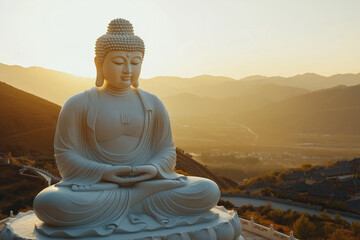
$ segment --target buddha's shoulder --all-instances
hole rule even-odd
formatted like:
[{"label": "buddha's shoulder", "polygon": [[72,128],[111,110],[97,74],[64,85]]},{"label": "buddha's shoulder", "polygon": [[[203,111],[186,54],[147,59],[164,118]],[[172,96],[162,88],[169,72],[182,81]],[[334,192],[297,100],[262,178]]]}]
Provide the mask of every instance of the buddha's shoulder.
[{"label": "buddha's shoulder", "polygon": [[153,94],[142,89],[138,88],[137,90],[144,100],[153,107],[161,106],[162,108],[163,104],[159,97],[154,94]]},{"label": "buddha's shoulder", "polygon": [[84,108],[87,104],[88,99],[91,94],[96,93],[96,87],[79,93],[72,96],[64,103],[63,108],[64,110],[69,109],[67,110],[73,109],[80,110]]}]

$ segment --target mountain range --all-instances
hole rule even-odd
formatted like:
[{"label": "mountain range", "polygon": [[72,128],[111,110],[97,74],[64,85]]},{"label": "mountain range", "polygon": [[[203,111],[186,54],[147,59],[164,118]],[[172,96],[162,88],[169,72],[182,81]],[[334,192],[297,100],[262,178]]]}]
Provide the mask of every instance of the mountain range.
[{"label": "mountain range", "polygon": [[320,90],[290,98],[286,100],[279,102],[245,113],[239,115],[238,119],[256,131],[263,130],[269,126],[273,132],[288,132],[311,134],[333,134],[360,135],[360,84],[349,87],[343,85],[327,89]]},{"label": "mountain range", "polygon": [[298,75],[291,77],[286,78],[278,76],[270,77],[258,76],[254,76],[247,78],[243,79],[243,80],[247,79],[258,84],[270,83],[279,85],[297,87],[304,88],[311,91],[315,91],[321,89],[334,87],[339,85],[343,85],[352,86],[360,84],[360,73],[356,74],[338,74],[327,77],[323,76],[313,73],[307,73],[305,74]]},{"label": "mountain range", "polygon": [[257,86],[252,86],[246,89],[238,89],[231,95],[229,90],[229,96],[225,98],[217,98],[206,96],[201,96],[189,93],[184,93],[174,96],[164,97],[163,100],[169,112],[171,117],[183,116],[192,116],[221,115],[231,116],[241,112],[256,109],[277,102],[284,100],[290,97],[301,95],[310,92],[306,90],[298,88],[268,84]]},{"label": "mountain range", "polygon": [[[249,95],[253,92],[257,92],[261,86],[275,86],[280,90],[280,86],[292,88],[283,88],[283,91],[273,94],[274,89],[264,89],[263,93],[267,90],[271,96],[277,95],[280,98],[275,100],[280,100],[285,97],[289,89],[296,90],[298,94],[302,94],[306,92],[343,85],[351,86],[360,84],[360,74],[339,74],[328,77],[321,76],[313,73],[308,73],[287,78],[281,77],[251,76],[238,80],[221,76],[214,76],[204,75],[191,78],[184,78],[167,76],[163,76],[146,79],[140,79],[140,87],[159,96],[161,98],[183,94],[192,94],[201,97],[209,97],[219,99]],[[75,94],[90,88],[94,86],[95,79],[76,76],[62,72],[46,69],[39,67],[32,67],[26,68],[14,65],[14,66],[0,64],[0,80],[13,86],[41,97],[60,105],[64,103],[66,99]],[[290,92],[290,97],[294,94]]]},{"label": "mountain range", "polygon": [[[279,140],[284,143],[290,140],[287,136],[300,136],[304,134],[312,134],[317,137],[325,137],[329,135],[360,136],[359,119],[360,74],[339,74],[327,77],[309,73],[288,78],[276,77],[252,76],[238,80],[226,77],[205,75],[192,78],[166,77],[158,77],[140,80],[140,87],[157,95],[162,99],[168,110],[172,123],[173,134],[175,141],[180,147],[191,146],[217,147],[232,144],[257,144],[264,139],[269,143]],[[28,113],[17,113],[15,107],[10,108],[5,106],[3,116],[12,115],[11,120],[23,114],[22,120],[14,121],[14,127],[20,121],[26,122],[29,114],[37,115],[37,111],[48,112],[46,123],[39,121],[37,125],[32,131],[39,131],[48,127],[54,128],[58,111],[65,100],[72,95],[92,87],[95,79],[79,77],[64,73],[37,67],[24,68],[19,66],[11,66],[0,64],[0,80],[20,89],[46,99],[59,105],[48,102],[47,108],[36,109],[36,107],[28,106]],[[4,141],[15,141],[17,134],[27,134],[20,128],[11,132],[10,128],[5,130],[7,135]],[[11,92],[8,85],[1,84],[1,93],[2,100],[8,103],[11,96],[5,95]],[[40,138],[35,141],[48,140],[50,136]],[[18,103],[23,107],[27,104]]]}]

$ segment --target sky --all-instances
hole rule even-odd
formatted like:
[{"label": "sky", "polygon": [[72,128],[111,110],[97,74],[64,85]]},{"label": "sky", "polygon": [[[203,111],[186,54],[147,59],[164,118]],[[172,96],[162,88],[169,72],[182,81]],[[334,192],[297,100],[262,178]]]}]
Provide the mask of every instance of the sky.
[{"label": "sky", "polygon": [[94,63],[94,47],[96,39],[106,32],[108,23],[115,18],[125,18],[133,24],[135,33],[144,40],[146,47],[141,77],[169,76],[190,77],[201,75],[227,76],[237,79],[251,75],[282,76],[286,77],[311,72],[327,76],[339,73],[360,73],[360,0],[169,0],[0,0],[0,63],[27,67],[38,66],[65,72],[80,76],[95,77],[96,71]]}]

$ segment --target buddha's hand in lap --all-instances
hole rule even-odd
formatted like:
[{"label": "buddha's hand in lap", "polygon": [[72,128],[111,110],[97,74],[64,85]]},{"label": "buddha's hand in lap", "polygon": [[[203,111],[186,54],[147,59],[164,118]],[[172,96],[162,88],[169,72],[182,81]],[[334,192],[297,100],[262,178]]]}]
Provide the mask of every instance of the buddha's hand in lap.
[{"label": "buddha's hand in lap", "polygon": [[144,165],[140,166],[136,166],[134,167],[126,166],[110,166],[105,169],[102,179],[106,181],[115,183],[120,184],[131,184],[151,179],[156,176],[158,171],[157,168],[151,165]]},{"label": "buddha's hand in lap", "polygon": [[132,178],[132,182],[138,182],[152,179],[153,178],[157,175],[158,171],[156,167],[152,165],[140,165],[142,166],[138,166],[132,167],[131,172],[134,176]]}]

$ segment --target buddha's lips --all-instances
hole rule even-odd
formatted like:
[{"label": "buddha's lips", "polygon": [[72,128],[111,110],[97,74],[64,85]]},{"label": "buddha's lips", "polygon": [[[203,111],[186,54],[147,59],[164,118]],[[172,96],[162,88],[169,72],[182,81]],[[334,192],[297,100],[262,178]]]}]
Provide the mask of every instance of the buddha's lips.
[{"label": "buddha's lips", "polygon": [[131,76],[127,77],[121,77],[121,80],[124,81],[130,81],[131,80]]}]

